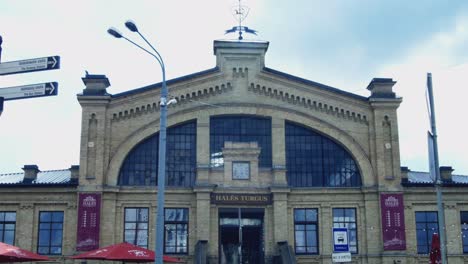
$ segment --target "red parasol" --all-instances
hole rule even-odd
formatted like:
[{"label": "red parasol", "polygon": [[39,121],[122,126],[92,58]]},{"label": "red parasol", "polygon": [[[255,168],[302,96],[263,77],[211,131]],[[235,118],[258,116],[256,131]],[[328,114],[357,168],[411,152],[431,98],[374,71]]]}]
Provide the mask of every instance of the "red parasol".
[{"label": "red parasol", "polygon": [[440,264],[441,262],[440,242],[439,236],[436,232],[432,236],[431,250],[430,253],[430,264]]},{"label": "red parasol", "polygon": [[[116,244],[94,250],[70,257],[70,258],[75,259],[105,260],[113,261],[136,262],[149,262],[154,261],[155,257],[154,251],[153,251],[125,242]],[[163,261],[165,262],[176,263],[180,262],[179,259],[167,256],[163,256]]]},{"label": "red parasol", "polygon": [[35,253],[22,249],[18,247],[7,244],[0,242],[0,263],[11,262],[18,262],[41,261],[48,261],[52,260],[47,257],[39,255]]}]

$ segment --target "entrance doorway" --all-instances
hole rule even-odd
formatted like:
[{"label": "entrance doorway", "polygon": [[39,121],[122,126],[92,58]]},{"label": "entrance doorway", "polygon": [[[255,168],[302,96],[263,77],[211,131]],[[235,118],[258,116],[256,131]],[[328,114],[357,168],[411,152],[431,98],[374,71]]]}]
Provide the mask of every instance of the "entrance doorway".
[{"label": "entrance doorway", "polygon": [[263,229],[264,209],[260,208],[219,208],[219,254],[220,264],[264,264],[264,248]]}]

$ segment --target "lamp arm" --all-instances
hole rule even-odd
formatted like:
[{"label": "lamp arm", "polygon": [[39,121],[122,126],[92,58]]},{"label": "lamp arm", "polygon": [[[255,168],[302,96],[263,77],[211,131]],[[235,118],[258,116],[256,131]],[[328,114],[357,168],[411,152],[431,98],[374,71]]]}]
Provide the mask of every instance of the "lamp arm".
[{"label": "lamp arm", "polygon": [[158,56],[157,56],[151,52],[141,46],[133,41],[124,36],[121,37],[124,38],[126,40],[139,48],[152,56],[157,60],[160,65],[160,66],[164,68],[164,64],[160,55],[157,52]]},{"label": "lamp arm", "polygon": [[158,56],[160,61],[162,65],[161,65],[164,69],[164,63],[161,55],[160,54],[148,40],[138,31],[137,32],[141,37],[152,49]]}]

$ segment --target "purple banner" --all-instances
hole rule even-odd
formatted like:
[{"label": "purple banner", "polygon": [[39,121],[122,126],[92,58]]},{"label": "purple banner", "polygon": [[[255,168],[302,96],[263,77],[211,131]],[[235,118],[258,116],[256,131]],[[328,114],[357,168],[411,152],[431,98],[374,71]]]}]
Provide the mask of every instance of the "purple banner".
[{"label": "purple banner", "polygon": [[77,244],[76,251],[86,251],[93,250],[99,248],[100,215],[101,195],[96,193],[79,193],[79,200],[77,230]]},{"label": "purple banner", "polygon": [[384,250],[406,250],[405,225],[403,196],[403,194],[396,193],[392,194],[380,194],[381,212],[382,227]]}]

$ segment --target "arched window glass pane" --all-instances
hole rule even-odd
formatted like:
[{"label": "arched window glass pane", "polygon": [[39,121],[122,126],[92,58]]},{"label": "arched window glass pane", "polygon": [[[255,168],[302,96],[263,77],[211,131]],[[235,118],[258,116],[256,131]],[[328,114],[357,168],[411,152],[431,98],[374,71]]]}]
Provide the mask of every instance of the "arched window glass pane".
[{"label": "arched window glass pane", "polygon": [[329,138],[322,135],[308,128],[290,122],[286,122],[286,131],[285,135],[286,147],[286,162],[288,185],[295,187],[353,187],[361,185],[361,178],[359,170],[356,163],[347,150]]},{"label": "arched window glass pane", "polygon": [[271,167],[272,163],[271,130],[271,119],[255,116],[243,115],[241,116],[221,116],[211,117],[210,122],[210,162],[212,167],[219,167],[224,165],[222,150],[226,141],[237,142],[257,142],[261,150],[259,157],[259,167]]},{"label": "arched window glass pane", "polygon": [[[196,121],[190,121],[190,122],[168,128],[166,142],[166,186],[172,186],[190,187],[195,183],[196,167]],[[158,160],[159,142],[159,133],[156,133],[140,143],[131,150],[125,159],[119,173],[119,185],[146,186],[157,185]]]}]

